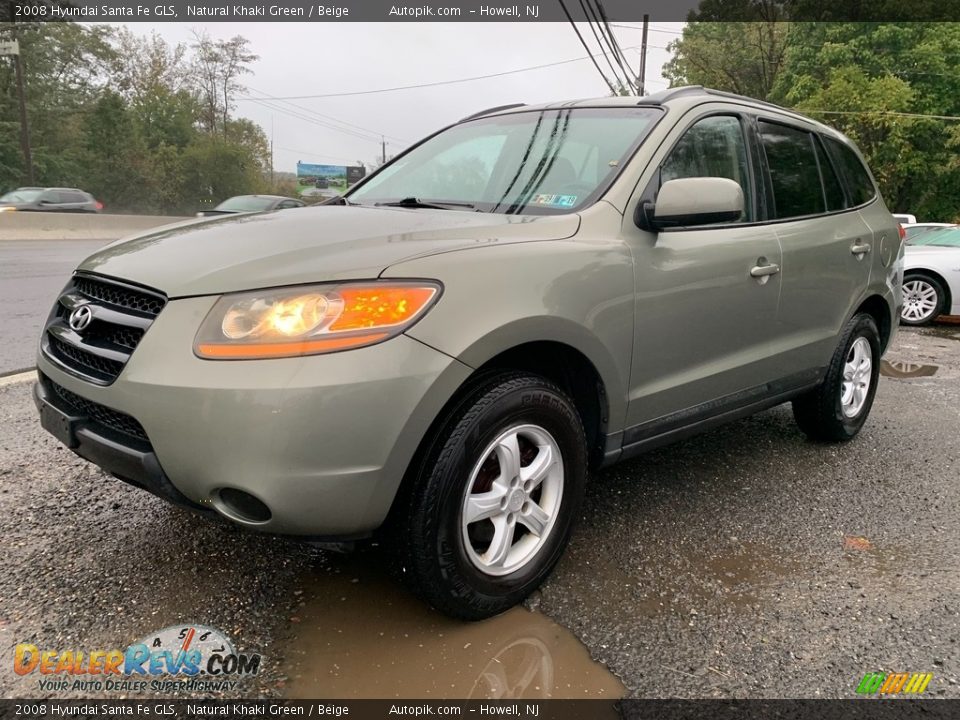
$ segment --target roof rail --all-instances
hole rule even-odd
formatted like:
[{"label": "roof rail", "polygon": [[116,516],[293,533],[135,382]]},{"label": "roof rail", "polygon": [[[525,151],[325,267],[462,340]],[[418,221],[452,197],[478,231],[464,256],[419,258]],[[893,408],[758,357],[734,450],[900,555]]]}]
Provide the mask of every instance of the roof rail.
[{"label": "roof rail", "polygon": [[469,120],[474,119],[501,111],[525,106],[525,103],[512,103],[514,104],[509,104],[492,107],[465,117],[458,122],[463,122]]},{"label": "roof rail", "polygon": [[643,97],[638,101],[637,105],[648,104],[660,104],[677,97],[692,95],[702,95],[708,91],[702,86],[696,85],[669,88]]},{"label": "roof rail", "polygon": [[707,94],[733,99],[746,100],[754,104],[772,108],[782,112],[786,112],[801,115],[798,111],[766,101],[752,98],[746,96],[719,90],[707,89]]}]

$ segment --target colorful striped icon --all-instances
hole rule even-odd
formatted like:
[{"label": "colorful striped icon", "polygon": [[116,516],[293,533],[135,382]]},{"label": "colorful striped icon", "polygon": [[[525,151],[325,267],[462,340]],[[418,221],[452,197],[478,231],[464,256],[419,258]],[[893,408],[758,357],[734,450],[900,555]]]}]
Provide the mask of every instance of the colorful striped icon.
[{"label": "colorful striped icon", "polygon": [[877,673],[866,673],[855,691],[859,694],[870,695],[920,694],[924,692],[934,676],[929,673]]}]

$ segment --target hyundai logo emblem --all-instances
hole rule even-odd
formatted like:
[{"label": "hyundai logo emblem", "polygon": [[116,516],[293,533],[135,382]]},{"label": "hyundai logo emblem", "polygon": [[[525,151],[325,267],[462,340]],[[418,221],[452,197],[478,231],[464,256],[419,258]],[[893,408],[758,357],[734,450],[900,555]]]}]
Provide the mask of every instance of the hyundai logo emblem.
[{"label": "hyundai logo emblem", "polygon": [[86,329],[93,319],[93,313],[89,305],[81,305],[73,310],[68,318],[69,326],[75,331],[79,333]]}]

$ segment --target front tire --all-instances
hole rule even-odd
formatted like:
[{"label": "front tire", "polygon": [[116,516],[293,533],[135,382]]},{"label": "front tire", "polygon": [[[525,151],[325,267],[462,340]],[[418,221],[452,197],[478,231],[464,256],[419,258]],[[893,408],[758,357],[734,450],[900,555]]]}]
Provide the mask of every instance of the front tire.
[{"label": "front tire", "polygon": [[932,277],[921,274],[906,275],[903,285],[903,306],[901,312],[901,322],[907,325],[918,326],[927,325],[942,313],[945,297],[945,293],[941,283]]},{"label": "front tire", "polygon": [[474,621],[501,613],[522,600],[548,576],[566,546],[576,512],[581,503],[587,476],[587,448],[582,422],[574,404],[559,387],[540,377],[521,373],[502,373],[482,379],[449,414],[412,478],[393,535],[405,579],[414,593],[447,615]]},{"label": "front tire", "polygon": [[824,381],[815,389],[793,400],[793,414],[800,429],[813,440],[826,441],[848,441],[857,435],[868,417],[875,396],[879,375],[881,350],[879,333],[875,321],[870,315],[862,313],[854,316],[846,325],[837,348],[828,367]]}]

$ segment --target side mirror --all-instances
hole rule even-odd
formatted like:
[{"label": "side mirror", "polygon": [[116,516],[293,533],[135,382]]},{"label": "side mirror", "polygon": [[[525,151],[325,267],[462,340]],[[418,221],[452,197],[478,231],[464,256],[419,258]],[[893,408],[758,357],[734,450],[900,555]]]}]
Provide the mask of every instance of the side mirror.
[{"label": "side mirror", "polygon": [[634,220],[639,227],[656,232],[670,228],[735,222],[743,215],[745,203],[742,189],[738,183],[730,179],[717,177],[678,178],[667,182],[661,187],[655,203],[639,203]]}]

